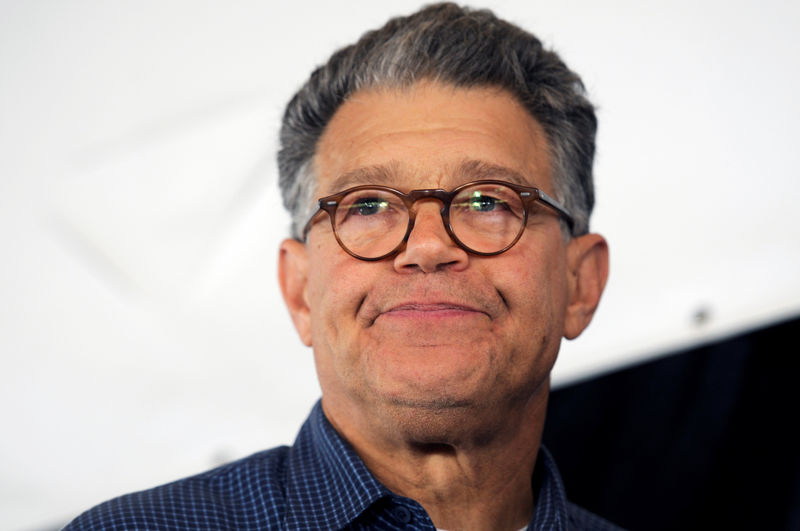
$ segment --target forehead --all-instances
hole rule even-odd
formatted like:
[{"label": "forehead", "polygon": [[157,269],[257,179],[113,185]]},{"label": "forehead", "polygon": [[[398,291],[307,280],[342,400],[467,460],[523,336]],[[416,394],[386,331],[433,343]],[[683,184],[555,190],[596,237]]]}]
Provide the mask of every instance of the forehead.
[{"label": "forehead", "polygon": [[370,89],[357,92],[337,110],[319,141],[314,162],[314,172],[318,177],[318,196],[332,193],[357,184],[385,184],[402,189],[421,188],[451,188],[467,181],[492,177],[537,187],[551,193],[550,168],[546,137],[539,123],[505,90],[493,87],[463,89],[431,82],[427,82],[400,89]]}]

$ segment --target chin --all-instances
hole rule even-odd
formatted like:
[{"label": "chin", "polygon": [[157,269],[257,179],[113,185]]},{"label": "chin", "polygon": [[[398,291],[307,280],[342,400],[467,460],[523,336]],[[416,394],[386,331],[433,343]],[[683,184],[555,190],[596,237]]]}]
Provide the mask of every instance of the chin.
[{"label": "chin", "polygon": [[471,368],[467,370],[451,370],[449,374],[437,374],[433,371],[416,371],[411,374],[400,375],[401,371],[397,370],[391,379],[386,377],[372,382],[367,386],[377,401],[393,408],[438,412],[471,409],[494,399],[491,395],[492,389],[483,384],[482,380],[487,380],[485,376]]},{"label": "chin", "polygon": [[458,445],[470,440],[473,444],[487,438],[498,430],[498,423],[502,422],[501,415],[493,414],[495,399],[440,393],[434,394],[400,394],[379,396],[375,402],[384,412],[377,416],[382,419],[385,429],[393,431],[396,437],[418,445]]},{"label": "chin", "polygon": [[488,443],[498,431],[500,416],[491,414],[467,400],[450,398],[427,400],[404,400],[394,404],[390,418],[397,437],[405,440],[412,444],[426,447],[437,446],[448,447],[470,445],[482,445]]}]

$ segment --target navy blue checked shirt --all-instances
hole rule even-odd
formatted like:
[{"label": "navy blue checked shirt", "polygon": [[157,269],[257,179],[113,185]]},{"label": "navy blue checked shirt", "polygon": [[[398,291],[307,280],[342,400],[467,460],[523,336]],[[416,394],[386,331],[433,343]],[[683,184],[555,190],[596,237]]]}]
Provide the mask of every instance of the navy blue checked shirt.
[{"label": "navy blue checked shirt", "polygon": [[[112,499],[82,514],[67,526],[64,530],[273,530],[436,530],[422,506],[413,500],[394,494],[375,479],[348,443],[338,435],[326,418],[318,401],[303,426],[293,446],[267,450],[201,474],[151,489]],[[619,528],[567,501],[561,478],[549,452],[543,446],[539,451],[534,478],[536,504],[529,530],[613,530]]]}]

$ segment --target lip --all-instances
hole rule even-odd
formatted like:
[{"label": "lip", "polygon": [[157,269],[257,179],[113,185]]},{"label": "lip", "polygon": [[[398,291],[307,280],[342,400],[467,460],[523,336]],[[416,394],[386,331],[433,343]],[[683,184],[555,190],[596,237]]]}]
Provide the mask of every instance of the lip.
[{"label": "lip", "polygon": [[488,313],[478,308],[461,303],[453,302],[424,302],[414,301],[412,302],[405,302],[394,305],[380,313],[380,316],[395,318],[407,317],[410,318],[438,318],[455,317],[480,314],[488,316]]},{"label": "lip", "polygon": [[505,310],[502,295],[482,281],[470,282],[460,279],[452,280],[442,277],[423,281],[416,279],[405,279],[402,285],[388,284],[364,294],[356,312],[356,318],[364,328],[370,327],[378,320],[417,321],[421,324],[426,321],[441,319],[469,320],[478,317],[493,321],[504,314]]}]

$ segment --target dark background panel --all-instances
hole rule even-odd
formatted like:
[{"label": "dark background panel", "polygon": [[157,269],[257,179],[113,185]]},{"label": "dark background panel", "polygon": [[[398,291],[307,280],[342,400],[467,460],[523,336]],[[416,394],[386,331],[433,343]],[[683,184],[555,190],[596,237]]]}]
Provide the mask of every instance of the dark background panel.
[{"label": "dark background panel", "polygon": [[543,441],[554,455],[565,480],[569,499],[631,530],[712,529],[772,529],[800,530],[800,436],[797,431],[800,384],[798,377],[800,349],[800,317],[775,325],[674,354],[607,375],[552,391]]}]

